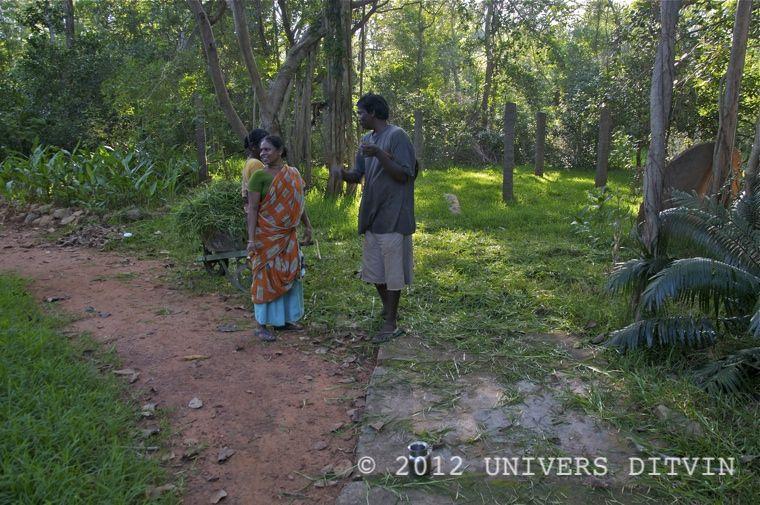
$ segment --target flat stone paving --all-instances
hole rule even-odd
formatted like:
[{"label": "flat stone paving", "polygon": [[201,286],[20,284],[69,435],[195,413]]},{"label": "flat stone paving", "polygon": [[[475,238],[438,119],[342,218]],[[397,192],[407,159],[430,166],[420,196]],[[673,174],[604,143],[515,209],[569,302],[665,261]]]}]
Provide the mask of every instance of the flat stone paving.
[{"label": "flat stone paving", "polygon": [[[634,503],[638,501],[626,486],[628,458],[638,455],[634,447],[620,434],[580,411],[566,407],[565,398],[586,392],[587,384],[559,370],[538,381],[521,380],[505,383],[504,378],[494,374],[498,367],[498,357],[469,355],[460,351],[431,349],[417,337],[404,336],[381,347],[366,397],[366,408],[356,451],[356,463],[372,458],[373,468],[363,467],[364,473],[355,472],[356,479],[344,487],[336,503],[340,505],[381,505],[401,503],[427,504],[506,503]],[[432,471],[439,474],[422,477],[396,475],[408,468],[404,462],[407,444],[420,438],[433,444]],[[602,457],[606,472],[592,463],[596,457]],[[569,457],[577,459],[551,461],[552,457]],[[532,458],[544,457],[543,468],[538,460]]]}]

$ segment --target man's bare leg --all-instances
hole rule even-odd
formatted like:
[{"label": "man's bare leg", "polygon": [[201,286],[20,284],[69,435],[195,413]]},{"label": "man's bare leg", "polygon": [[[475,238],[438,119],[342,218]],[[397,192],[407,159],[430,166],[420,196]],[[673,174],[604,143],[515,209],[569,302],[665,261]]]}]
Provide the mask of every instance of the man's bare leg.
[{"label": "man's bare leg", "polygon": [[386,284],[375,284],[377,290],[382,303],[381,317],[384,321],[387,317],[388,313],[388,297],[387,299],[388,292]]},{"label": "man's bare leg", "polygon": [[397,321],[398,305],[399,305],[401,290],[386,290],[386,316],[385,321],[380,331],[395,331],[397,326]]}]

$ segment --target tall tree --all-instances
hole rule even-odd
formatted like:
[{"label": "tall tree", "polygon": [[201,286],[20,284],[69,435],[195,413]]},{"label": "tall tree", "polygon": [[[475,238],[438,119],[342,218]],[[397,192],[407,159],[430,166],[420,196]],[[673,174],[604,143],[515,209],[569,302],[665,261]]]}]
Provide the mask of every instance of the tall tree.
[{"label": "tall tree", "polygon": [[760,163],[760,116],[758,116],[755,131],[754,142],[745,172],[745,191],[750,194],[754,192],[754,187],[757,181],[758,175],[758,170]]},{"label": "tall tree", "polygon": [[486,65],[484,78],[483,95],[481,100],[480,109],[481,128],[487,128],[489,121],[489,103],[492,92],[495,67],[495,61],[494,40],[498,25],[498,15],[499,5],[497,5],[497,0],[485,0],[484,25],[484,38],[483,42],[485,51]]},{"label": "tall tree", "polygon": [[682,0],[661,0],[660,5],[660,37],[653,70],[650,97],[650,125],[651,137],[644,177],[644,222],[641,237],[646,248],[653,254],[656,250],[659,231],[659,213],[662,208],[663,190],[663,173],[666,156],[666,136],[672,98],[674,75],[674,55],[675,33]]},{"label": "tall tree", "polygon": [[66,37],[66,46],[70,49],[74,46],[75,34],[75,21],[73,0],[63,0],[64,16],[64,22]]},{"label": "tall tree", "polygon": [[[325,32],[324,25],[319,19],[313,23],[287,52],[284,61],[269,84],[266,88],[254,56],[241,0],[227,0],[233,15],[236,35],[242,56],[258,102],[263,127],[274,133],[280,133],[278,117],[286,102],[285,97],[292,79],[301,63],[320,41]],[[217,52],[217,47],[209,19],[200,0],[187,0],[188,5],[194,14],[200,29],[209,70],[217,98],[226,118],[237,135],[243,139],[247,133],[247,129],[234,108],[228,92]]]},{"label": "tall tree", "polygon": [[348,147],[352,141],[352,130],[351,75],[351,7],[348,0],[328,0],[325,15],[325,23],[327,34],[324,45],[327,63],[327,76],[324,82],[327,102],[327,113],[325,117],[325,160],[329,170],[329,178],[326,192],[330,195],[337,195],[342,191],[343,181],[339,174],[347,161]]},{"label": "tall tree", "polygon": [[[722,183],[727,174],[730,179],[732,153],[734,148],[740,88],[746,52],[752,6],[752,0],[738,0],[736,8],[730,59],[725,78],[725,92],[721,99],[719,110],[719,126],[713,158],[712,193],[716,195],[720,193]],[[723,200],[727,200],[730,190],[723,195]]]}]

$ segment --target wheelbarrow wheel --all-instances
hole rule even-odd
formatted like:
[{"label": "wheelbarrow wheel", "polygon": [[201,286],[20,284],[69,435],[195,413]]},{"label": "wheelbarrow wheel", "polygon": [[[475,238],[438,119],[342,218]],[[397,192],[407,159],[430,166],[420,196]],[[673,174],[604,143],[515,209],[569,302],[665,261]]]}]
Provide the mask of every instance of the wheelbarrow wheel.
[{"label": "wheelbarrow wheel", "polygon": [[238,261],[237,266],[229,271],[228,277],[231,284],[236,288],[244,293],[249,293],[252,282],[252,274],[250,268],[250,264],[246,258]]},{"label": "wheelbarrow wheel", "polygon": [[[208,273],[212,275],[225,276],[227,272],[228,268],[228,260],[226,259],[219,260],[203,261],[204,268]],[[203,250],[204,252],[204,256],[212,255],[212,252],[204,246]]]}]

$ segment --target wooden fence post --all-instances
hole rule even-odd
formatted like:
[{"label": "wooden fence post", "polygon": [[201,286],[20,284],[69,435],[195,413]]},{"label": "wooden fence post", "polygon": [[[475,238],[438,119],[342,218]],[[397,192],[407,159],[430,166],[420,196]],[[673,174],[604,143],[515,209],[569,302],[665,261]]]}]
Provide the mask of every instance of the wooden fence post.
[{"label": "wooden fence post", "polygon": [[509,102],[505,104],[504,113],[504,124],[503,129],[504,147],[503,170],[502,197],[504,202],[514,201],[513,186],[513,171],[515,163],[514,150],[515,130],[517,111],[517,107],[515,103]]},{"label": "wooden fence post", "polygon": [[547,117],[545,112],[539,112],[536,113],[536,138],[535,161],[535,165],[534,174],[537,176],[543,176],[546,128],[546,121]]}]

